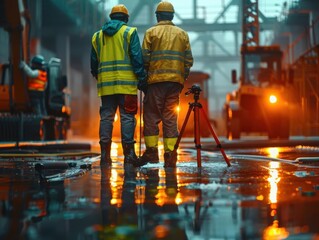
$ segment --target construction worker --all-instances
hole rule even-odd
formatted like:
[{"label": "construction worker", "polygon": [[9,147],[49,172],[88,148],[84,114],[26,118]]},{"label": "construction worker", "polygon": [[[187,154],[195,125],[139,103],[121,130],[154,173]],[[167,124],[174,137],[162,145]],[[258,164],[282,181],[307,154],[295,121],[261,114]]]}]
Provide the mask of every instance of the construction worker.
[{"label": "construction worker", "polygon": [[112,139],[113,122],[117,108],[119,108],[121,125],[121,138],[124,155],[124,163],[131,163],[137,159],[134,147],[134,135],[136,124],[135,116],[137,112],[137,86],[145,81],[145,73],[141,48],[136,28],[127,26],[129,15],[128,9],[122,4],[113,7],[109,16],[111,20],[105,24],[102,28],[93,35],[92,39],[91,62],[91,72],[94,78],[97,79],[97,86],[98,96],[101,97],[100,118],[100,127],[99,131],[101,154],[101,160],[100,165],[109,166],[112,162],[110,154]]},{"label": "construction worker", "polygon": [[28,90],[31,102],[33,109],[34,112],[39,115],[46,116],[47,114],[45,103],[45,91],[47,84],[47,79],[46,64],[43,56],[39,55],[35,55],[31,60],[31,68],[23,61],[21,61],[20,66],[21,69],[25,72],[28,77]]},{"label": "construction worker", "polygon": [[164,167],[176,167],[177,153],[173,150],[178,137],[178,129],[177,122],[178,114],[176,110],[179,104],[179,96],[185,81],[189,75],[190,69],[193,64],[193,59],[188,34],[183,30],[173,24],[172,20],[174,16],[174,8],[172,4],[163,0],[157,5],[156,12],[157,24],[146,31],[142,45],[144,64],[147,74],[147,89],[143,89],[146,94],[143,102],[144,138],[146,147],[145,151],[135,166],[140,166],[150,162],[154,163],[159,162],[158,150],[159,130],[158,124],[162,121],[163,132],[164,154]]}]

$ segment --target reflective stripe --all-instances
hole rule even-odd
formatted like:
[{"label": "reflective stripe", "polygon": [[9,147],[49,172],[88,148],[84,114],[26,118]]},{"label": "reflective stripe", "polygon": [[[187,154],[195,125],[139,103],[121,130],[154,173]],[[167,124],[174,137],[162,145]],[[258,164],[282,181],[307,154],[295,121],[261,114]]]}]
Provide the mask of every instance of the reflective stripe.
[{"label": "reflective stripe", "polygon": [[117,60],[113,61],[109,61],[100,63],[99,67],[107,66],[111,65],[120,64],[130,64],[130,61],[128,60]]},{"label": "reflective stripe", "polygon": [[156,69],[158,70],[150,71],[149,70],[149,74],[162,74],[169,73],[180,74],[178,75],[182,74],[181,71],[172,69]]},{"label": "reflective stripe", "polygon": [[164,152],[166,152],[173,151],[174,149],[174,147],[177,141],[177,138],[165,138],[163,139],[164,143]]},{"label": "reflective stripe", "polygon": [[135,81],[122,81],[119,80],[115,81],[109,81],[105,82],[97,83],[98,88],[100,88],[106,86],[124,85],[137,85],[137,82]]},{"label": "reflective stripe", "polygon": [[184,53],[178,51],[168,50],[162,50],[158,51],[153,51],[152,53],[153,57],[155,54],[155,56],[158,55],[178,55],[184,57]]},{"label": "reflective stripe", "polygon": [[98,73],[106,72],[121,71],[133,71],[133,70],[132,66],[109,66],[111,67],[104,68],[100,68],[98,71]]},{"label": "reflective stripe", "polygon": [[46,86],[47,80],[47,74],[46,72],[42,70],[38,70],[39,72],[39,76],[35,78],[29,78],[28,81],[28,88],[29,90],[44,91]]},{"label": "reflective stripe", "polygon": [[157,148],[158,146],[158,142],[159,136],[157,135],[153,135],[155,136],[144,136],[144,140],[145,142],[146,148],[155,147]]},{"label": "reflective stripe", "polygon": [[175,56],[160,56],[158,57],[152,57],[151,60],[152,61],[169,60],[174,60],[184,62],[184,58],[183,57]]}]

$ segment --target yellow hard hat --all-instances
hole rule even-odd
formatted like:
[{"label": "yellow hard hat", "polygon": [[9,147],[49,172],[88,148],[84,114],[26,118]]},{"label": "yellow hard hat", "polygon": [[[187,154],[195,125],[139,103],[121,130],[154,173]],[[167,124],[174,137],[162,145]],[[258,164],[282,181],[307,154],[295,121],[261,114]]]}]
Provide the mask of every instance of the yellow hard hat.
[{"label": "yellow hard hat", "polygon": [[115,6],[114,6],[111,11],[110,16],[115,13],[122,13],[127,15],[128,17],[129,15],[128,9],[124,6],[126,5],[120,4]]},{"label": "yellow hard hat", "polygon": [[173,13],[175,12],[174,9],[173,5],[169,2],[165,1],[160,2],[157,6],[156,13],[161,12],[168,12]]}]

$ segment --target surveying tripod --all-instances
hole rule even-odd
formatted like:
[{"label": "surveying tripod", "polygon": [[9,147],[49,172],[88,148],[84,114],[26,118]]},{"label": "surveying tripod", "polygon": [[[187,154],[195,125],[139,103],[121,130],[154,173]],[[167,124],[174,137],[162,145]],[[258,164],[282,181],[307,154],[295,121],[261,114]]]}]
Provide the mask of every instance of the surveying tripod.
[{"label": "surveying tripod", "polygon": [[202,115],[203,115],[210,130],[211,134],[212,134],[219,149],[224,159],[228,166],[229,168],[231,165],[228,158],[225,153],[217,136],[214,131],[205,112],[202,108],[202,105],[198,102],[201,89],[198,85],[194,85],[184,94],[187,96],[190,94],[194,94],[194,100],[196,100],[192,103],[189,103],[189,107],[179,135],[176,143],[174,147],[174,151],[177,151],[180,142],[189,118],[191,111],[195,112],[194,113],[194,139],[195,145],[197,152],[197,166],[201,168],[201,144],[200,140],[199,111],[201,111]]}]

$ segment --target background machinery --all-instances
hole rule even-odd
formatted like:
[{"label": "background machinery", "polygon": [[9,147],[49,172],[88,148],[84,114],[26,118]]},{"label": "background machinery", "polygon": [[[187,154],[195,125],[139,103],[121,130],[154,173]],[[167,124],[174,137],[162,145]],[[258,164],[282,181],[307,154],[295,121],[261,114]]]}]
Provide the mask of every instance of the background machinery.
[{"label": "background machinery", "polygon": [[0,62],[0,141],[19,141],[42,140],[49,140],[66,139],[66,134],[70,124],[70,108],[68,105],[68,95],[66,91],[67,79],[61,73],[61,61],[57,58],[51,58],[47,65],[47,69],[48,83],[45,91],[46,99],[45,100],[48,116],[43,116],[34,114],[28,93],[26,76],[19,66],[21,61],[29,62],[30,58],[30,18],[27,6],[27,1],[17,0],[4,0],[0,2],[0,27],[7,32],[9,41],[8,62]]},{"label": "background machinery", "polygon": [[[225,105],[227,139],[236,139],[240,138],[241,133],[264,132],[268,133],[268,137],[272,139],[276,138],[285,139],[289,138],[289,122],[287,85],[286,75],[282,67],[282,60],[283,54],[279,46],[275,45],[267,46],[259,46],[259,35],[258,0],[242,0],[242,25],[243,39],[241,49],[241,68],[238,89],[233,92],[227,94]],[[237,75],[236,70],[232,70],[232,83],[237,83]]]}]

